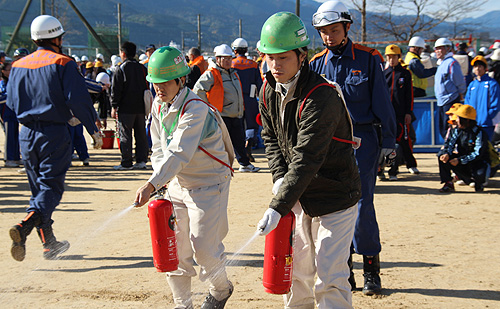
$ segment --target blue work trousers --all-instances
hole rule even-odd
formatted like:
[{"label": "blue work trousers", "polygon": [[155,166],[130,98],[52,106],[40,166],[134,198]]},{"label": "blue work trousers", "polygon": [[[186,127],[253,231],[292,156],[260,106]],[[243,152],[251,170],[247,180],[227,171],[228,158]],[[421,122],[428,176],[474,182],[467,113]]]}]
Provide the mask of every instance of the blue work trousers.
[{"label": "blue work trousers", "polygon": [[80,160],[82,161],[89,158],[88,148],[86,142],[84,135],[83,128],[83,124],[79,124],[76,126],[72,126],[68,124],[68,128],[70,133],[73,148],[77,153]]},{"label": "blue work trousers", "polygon": [[245,132],[243,124],[243,118],[238,118],[222,117],[225,124],[228,130],[230,137],[232,143],[234,148],[236,158],[240,165],[245,166],[249,165],[250,162],[245,149]]},{"label": "blue work trousers", "polygon": [[4,159],[10,161],[16,161],[20,160],[19,137],[19,123],[17,119],[16,114],[9,108],[4,103],[2,107],[2,112],[1,116],[4,123],[5,139],[5,152]]},{"label": "blue work trousers", "polygon": [[366,126],[358,130],[354,129],[354,136],[361,137],[361,147],[356,150],[355,154],[358,165],[361,180],[362,192],[362,196],[358,203],[358,216],[355,227],[353,242],[354,248],[356,253],[368,256],[372,256],[376,255],[381,251],[381,247],[379,234],[379,230],[374,207],[374,194],[380,149],[378,136],[373,126]]},{"label": "blue work trousers", "polygon": [[61,124],[35,122],[26,124],[21,128],[20,135],[20,143],[21,151],[32,195],[27,212],[36,211],[41,215],[42,219],[41,227],[48,227],[53,223],[51,216],[56,206],[60,203],[64,190],[64,183],[66,174],[71,162],[72,145],[70,135],[65,123]]}]

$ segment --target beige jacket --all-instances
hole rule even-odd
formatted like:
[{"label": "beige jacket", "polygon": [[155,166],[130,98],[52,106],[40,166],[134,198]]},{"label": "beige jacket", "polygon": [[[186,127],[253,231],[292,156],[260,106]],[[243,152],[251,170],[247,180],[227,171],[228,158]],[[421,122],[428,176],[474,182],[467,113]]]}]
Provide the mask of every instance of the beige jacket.
[{"label": "beige jacket", "polygon": [[[157,98],[153,101],[152,111],[151,136],[153,144],[151,157],[153,173],[149,181],[157,190],[176,176],[180,185],[185,188],[192,189],[214,185],[227,181],[231,176],[231,169],[220,162],[231,166],[234,159],[234,151],[227,130],[219,113],[211,110],[207,104],[201,101],[199,97],[186,87],[178,95],[173,104],[169,107]],[[200,146],[218,160],[211,157],[197,146]]]}]

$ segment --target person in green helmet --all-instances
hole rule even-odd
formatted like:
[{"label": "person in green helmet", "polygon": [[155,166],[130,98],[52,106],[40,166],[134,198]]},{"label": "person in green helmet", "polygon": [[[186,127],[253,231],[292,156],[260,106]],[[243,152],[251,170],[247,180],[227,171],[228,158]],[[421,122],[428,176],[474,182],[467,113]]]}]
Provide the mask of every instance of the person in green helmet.
[{"label": "person in green helmet", "polygon": [[153,192],[168,184],[168,192],[174,206],[177,222],[176,234],[179,265],[178,270],[167,273],[167,280],[172,291],[175,308],[193,308],[191,296],[191,278],[196,275],[193,260],[200,266],[200,281],[208,280],[210,284],[209,293],[201,308],[223,308],[233,290],[233,286],[227,277],[223,260],[224,246],[222,242],[228,231],[227,208],[230,182],[232,175],[233,149],[228,132],[218,111],[203,101],[185,85],[190,69],[183,55],[178,49],[171,47],[163,47],[156,50],[150,58],[147,79],[154,87],[156,94],[152,107],[152,121],[151,125],[152,149],[151,158],[153,173],[147,182],[136,191],[135,206],[140,207],[146,203]]},{"label": "person in green helmet", "polygon": [[265,59],[270,70],[266,73],[264,85],[261,89],[259,105],[263,128],[262,135],[274,185],[272,189],[274,196],[257,227],[263,236],[275,229],[281,217],[292,211],[296,217],[292,283],[291,291],[284,296],[285,308],[314,308],[316,303],[319,308],[351,308],[351,289],[348,281],[349,269],[347,265],[357,212],[356,204],[361,196],[361,185],[353,148],[359,146],[357,139],[353,137],[351,121],[339,86],[331,84],[317,73],[310,71],[307,60],[307,46],[310,42],[305,26],[298,16],[287,12],[280,12],[271,16],[262,27],[259,50],[266,55]]}]

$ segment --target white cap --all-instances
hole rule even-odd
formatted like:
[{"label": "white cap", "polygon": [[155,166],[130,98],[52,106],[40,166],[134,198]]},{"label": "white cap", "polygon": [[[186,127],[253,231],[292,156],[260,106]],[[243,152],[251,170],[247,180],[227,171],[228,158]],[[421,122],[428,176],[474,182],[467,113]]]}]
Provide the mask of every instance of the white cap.
[{"label": "white cap", "polygon": [[100,72],[96,77],[96,81],[105,84],[110,84],[110,78],[108,74],[104,72]]},{"label": "white cap", "polygon": [[89,61],[89,58],[85,55],[84,54],[81,58],[81,61]]},{"label": "white cap", "polygon": [[223,45],[216,46],[214,49],[215,56],[234,56],[234,55],[230,47],[226,44],[221,44]]},{"label": "white cap", "polygon": [[32,40],[50,39],[59,37],[65,33],[61,23],[55,17],[48,15],[40,15],[33,20],[30,27]]},{"label": "white cap", "polygon": [[425,48],[425,40],[422,38],[418,36],[415,36],[410,39],[408,46],[411,47],[416,47]]},{"label": "white cap", "polygon": [[325,2],[319,7],[317,11],[313,16],[312,21],[312,25],[317,28],[318,27],[323,27],[332,24],[342,22],[354,23],[349,11],[345,5],[341,2],[336,0]]},{"label": "white cap", "polygon": [[239,48],[248,48],[248,43],[245,39],[241,38],[236,38],[232,44],[232,48],[234,49]]},{"label": "white cap", "polygon": [[114,66],[118,65],[119,62],[120,64],[121,59],[120,57],[116,57],[112,59],[112,66]]},{"label": "white cap", "polygon": [[492,49],[496,49],[500,48],[500,42],[496,41],[497,42],[494,42]]}]

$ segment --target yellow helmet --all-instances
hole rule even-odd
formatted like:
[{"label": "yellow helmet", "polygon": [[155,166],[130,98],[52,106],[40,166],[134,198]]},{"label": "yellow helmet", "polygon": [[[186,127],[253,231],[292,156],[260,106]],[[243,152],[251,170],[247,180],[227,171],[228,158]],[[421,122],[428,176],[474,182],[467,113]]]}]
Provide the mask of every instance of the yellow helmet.
[{"label": "yellow helmet", "polygon": [[445,111],[445,114],[450,115],[454,114],[458,109],[459,108],[464,104],[460,103],[454,103],[446,113]]},{"label": "yellow helmet", "polygon": [[388,45],[385,50],[385,55],[400,55],[402,54],[401,50],[397,45],[391,44],[392,45]]},{"label": "yellow helmet", "polygon": [[476,120],[476,110],[470,105],[462,105],[461,107],[456,110],[454,114],[459,117],[472,120]]}]

